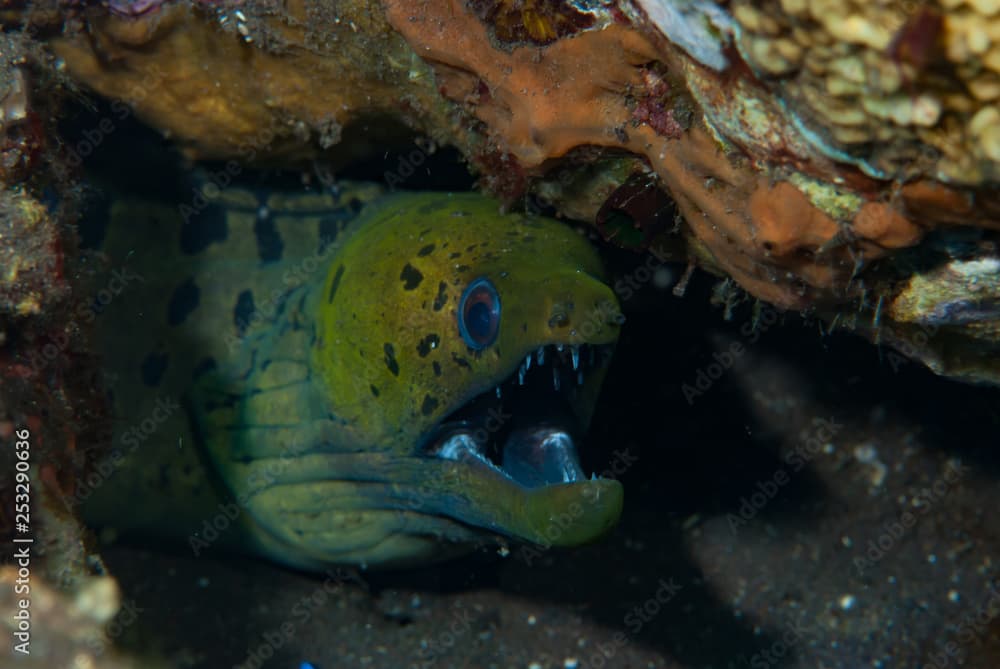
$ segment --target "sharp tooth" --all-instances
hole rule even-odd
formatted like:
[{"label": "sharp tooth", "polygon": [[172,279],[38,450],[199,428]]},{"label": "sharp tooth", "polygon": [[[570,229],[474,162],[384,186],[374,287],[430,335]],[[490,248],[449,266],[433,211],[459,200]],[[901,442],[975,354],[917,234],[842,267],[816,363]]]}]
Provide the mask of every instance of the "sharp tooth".
[{"label": "sharp tooth", "polygon": [[556,366],[553,366],[553,384],[556,391],[560,391],[560,381],[558,369]]},{"label": "sharp tooth", "polygon": [[578,346],[571,346],[572,365],[574,370],[578,370],[580,359],[580,354]]},{"label": "sharp tooth", "polygon": [[498,385],[496,388],[496,396],[498,399],[501,398],[501,387]]},{"label": "sharp tooth", "polygon": [[538,365],[540,366],[544,364],[545,357],[545,353],[544,346],[540,346],[536,353]]},{"label": "sharp tooth", "polygon": [[589,480],[597,480],[597,477],[595,472],[592,472],[591,479]]},{"label": "sharp tooth", "polygon": [[525,367],[526,371],[530,369],[532,362],[532,355],[529,353],[526,357],[525,361],[523,366]]},{"label": "sharp tooth", "polygon": [[524,386],[524,380],[526,372],[526,368],[524,364],[519,367],[518,374],[518,379],[519,385]]},{"label": "sharp tooth", "polygon": [[556,349],[559,353],[563,352],[564,348],[564,345],[561,343],[557,343],[556,345]]},{"label": "sharp tooth", "polygon": [[583,372],[581,369],[579,372],[578,370],[577,377],[578,385],[582,385],[584,377]]}]

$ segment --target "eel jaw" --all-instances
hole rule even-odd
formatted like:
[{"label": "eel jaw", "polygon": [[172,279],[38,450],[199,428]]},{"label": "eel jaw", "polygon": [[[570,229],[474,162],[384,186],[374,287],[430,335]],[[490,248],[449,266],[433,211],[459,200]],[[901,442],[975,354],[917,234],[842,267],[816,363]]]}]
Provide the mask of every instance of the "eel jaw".
[{"label": "eel jaw", "polygon": [[573,346],[551,343],[527,354],[514,373],[500,385],[476,397],[444,418],[421,447],[421,454],[465,466],[468,484],[479,489],[468,500],[481,509],[470,516],[457,507],[450,515],[457,520],[537,544],[569,546],[588,542],[600,537],[614,526],[621,512],[623,492],[618,481],[585,476],[577,450],[575,436],[588,424],[593,400],[613,350],[613,344]]},{"label": "eel jaw", "polygon": [[504,445],[502,465],[497,466],[484,454],[476,438],[476,434],[466,428],[457,428],[441,443],[437,453],[438,457],[458,461],[475,462],[520,485],[531,488],[547,485],[570,483],[585,480],[573,439],[567,432],[557,427],[541,426],[515,431]]}]

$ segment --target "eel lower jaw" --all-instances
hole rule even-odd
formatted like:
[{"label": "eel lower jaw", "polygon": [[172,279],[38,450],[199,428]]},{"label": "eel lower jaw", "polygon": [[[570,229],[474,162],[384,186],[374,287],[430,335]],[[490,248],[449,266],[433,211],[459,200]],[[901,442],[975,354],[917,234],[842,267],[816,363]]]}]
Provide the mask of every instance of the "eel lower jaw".
[{"label": "eel lower jaw", "polygon": [[[484,515],[472,521],[480,526],[484,519],[496,518],[486,527],[520,540],[546,545],[573,546],[595,540],[615,526],[622,509],[623,491],[619,482],[584,474],[574,436],[589,420],[590,407],[578,396],[587,384],[599,383],[611,352],[611,346],[585,346],[553,345],[538,348],[523,361],[516,372],[493,391],[481,394],[441,421],[423,449],[424,454],[466,466],[475,489],[469,497]],[[457,520],[468,520],[456,513]]]}]

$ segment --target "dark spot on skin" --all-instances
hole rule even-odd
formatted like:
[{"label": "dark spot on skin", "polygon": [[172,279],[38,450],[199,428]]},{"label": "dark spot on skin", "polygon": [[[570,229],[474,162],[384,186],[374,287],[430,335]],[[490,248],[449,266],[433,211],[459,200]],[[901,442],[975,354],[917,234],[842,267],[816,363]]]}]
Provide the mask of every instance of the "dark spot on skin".
[{"label": "dark spot on skin", "polygon": [[349,206],[342,206],[334,209],[320,218],[317,227],[317,232],[319,241],[318,252],[322,254],[332,242],[334,242],[347,223],[353,219],[356,215],[357,211]]},{"label": "dark spot on skin", "polygon": [[451,252],[453,253],[449,254],[449,259],[455,259],[461,256],[461,252]]},{"label": "dark spot on skin", "polygon": [[169,325],[174,326],[183,323],[187,316],[197,308],[200,297],[200,290],[194,282],[193,278],[189,277],[175,289],[168,304],[167,313],[167,321]]},{"label": "dark spot on skin", "polygon": [[408,291],[416,288],[423,281],[423,274],[409,263],[407,263],[404,267],[400,275],[400,280],[404,282],[404,289]]},{"label": "dark spot on skin", "polygon": [[424,257],[432,253],[435,248],[435,244],[431,243],[423,247],[419,250],[417,255],[420,257]]},{"label": "dark spot on skin", "polygon": [[250,323],[252,315],[255,311],[255,304],[251,290],[245,290],[238,294],[233,313],[234,323],[238,332],[239,336],[243,336]]},{"label": "dark spot on skin", "polygon": [[158,386],[166,370],[169,356],[165,353],[149,353],[144,359],[141,364],[140,371],[142,380],[145,385],[152,387]]},{"label": "dark spot on skin", "polygon": [[332,303],[340,283],[345,268],[342,263],[338,268],[332,281],[328,294],[328,299],[327,297],[328,304]]},{"label": "dark spot on skin", "polygon": [[424,416],[428,416],[432,414],[434,410],[438,407],[440,401],[426,394],[422,404],[421,411]]},{"label": "dark spot on skin", "polygon": [[523,323],[522,326],[522,331],[527,333],[528,329],[527,323]]},{"label": "dark spot on skin", "polygon": [[453,361],[460,367],[463,367],[471,370],[471,365],[468,360],[464,358],[459,356],[453,352],[452,357]]},{"label": "dark spot on skin", "polygon": [[437,295],[432,306],[434,311],[440,311],[447,302],[447,284],[444,282],[440,282]]},{"label": "dark spot on skin", "polygon": [[439,335],[435,334],[429,334],[421,340],[417,347],[418,354],[422,357],[426,357],[430,352],[436,348],[440,341]]},{"label": "dark spot on skin", "polygon": [[395,358],[394,348],[391,343],[385,343],[384,345],[385,363],[390,372],[395,376],[399,376],[399,365]]},{"label": "dark spot on skin", "polygon": [[379,397],[380,393],[379,389],[373,384],[371,386],[370,384],[370,389],[374,397]]},{"label": "dark spot on skin", "polygon": [[220,409],[230,409],[236,406],[241,397],[240,395],[227,394],[221,399],[208,400],[204,403],[207,411],[214,411]]},{"label": "dark spot on skin", "polygon": [[440,364],[436,361],[435,360],[432,364],[433,369],[435,376],[441,377],[442,371]]},{"label": "dark spot on skin", "polygon": [[428,228],[423,230],[419,233],[419,237],[421,238],[425,236],[431,232],[431,228]]},{"label": "dark spot on skin", "polygon": [[272,217],[257,217],[254,224],[254,232],[257,245],[258,257],[265,263],[277,261],[281,258],[284,246],[280,235],[278,232],[275,221]]},{"label": "dark spot on skin", "polygon": [[210,204],[202,210],[188,216],[181,229],[180,238],[180,246],[183,253],[188,254],[196,254],[204,251],[211,243],[224,241],[228,236],[228,227],[225,207],[217,204]]},{"label": "dark spot on skin", "polygon": [[460,265],[455,268],[457,272],[463,273],[468,271],[470,269],[469,266],[465,265]]},{"label": "dark spot on skin", "polygon": [[206,373],[214,370],[217,368],[217,364],[214,358],[210,357],[206,357],[199,361],[195,367],[194,366],[192,377],[196,379]]},{"label": "dark spot on skin", "polygon": [[285,292],[280,295],[276,304],[275,310],[275,314],[276,318],[282,317],[285,313],[288,301],[289,296],[289,292]]},{"label": "dark spot on skin", "polygon": [[476,244],[470,244],[472,245],[468,245],[465,250],[468,252],[470,252],[476,248],[477,248],[478,245]]}]

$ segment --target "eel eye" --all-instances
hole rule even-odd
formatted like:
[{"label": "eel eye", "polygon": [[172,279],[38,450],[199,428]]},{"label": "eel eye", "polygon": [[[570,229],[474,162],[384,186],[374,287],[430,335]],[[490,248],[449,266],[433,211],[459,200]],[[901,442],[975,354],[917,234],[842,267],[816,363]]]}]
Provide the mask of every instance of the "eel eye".
[{"label": "eel eye", "polygon": [[463,292],[460,302],[459,319],[459,331],[466,344],[475,350],[481,350],[491,345],[496,339],[499,329],[501,310],[500,297],[495,287],[489,279],[482,277],[472,281]]}]

